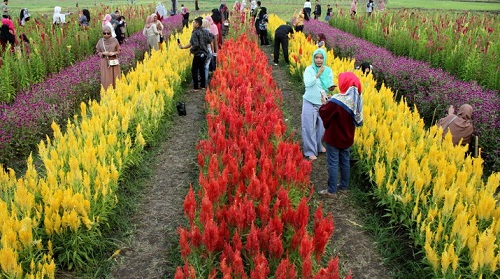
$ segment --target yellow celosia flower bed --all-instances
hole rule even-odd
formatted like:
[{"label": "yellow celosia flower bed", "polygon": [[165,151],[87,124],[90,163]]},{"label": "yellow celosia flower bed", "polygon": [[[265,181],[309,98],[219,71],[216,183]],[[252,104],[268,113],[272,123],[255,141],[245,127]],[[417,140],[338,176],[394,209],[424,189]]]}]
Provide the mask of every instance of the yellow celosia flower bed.
[{"label": "yellow celosia flower bed", "polygon": [[[69,267],[85,263],[85,257],[91,257],[91,251],[85,246],[98,243],[101,237],[99,227],[106,226],[107,218],[114,208],[117,201],[116,193],[120,176],[127,166],[137,163],[138,157],[144,146],[157,129],[161,119],[172,102],[174,89],[178,87],[188,71],[191,61],[189,51],[178,49],[176,38],[171,37],[162,51],[154,52],[125,76],[117,80],[116,88],[101,92],[101,102],[92,101],[88,104],[81,103],[81,112],[68,122],[66,132],[62,133],[58,124],[52,123],[54,137],[39,144],[39,153],[42,173],[36,172],[31,155],[27,162],[27,170],[25,175],[17,180],[13,170],[5,172],[0,167],[0,275],[14,278],[54,278],[55,267],[54,258],[60,252],[75,257],[67,260]],[[177,35],[184,41],[189,41],[190,32],[188,30]],[[64,252],[58,244],[69,245],[70,251],[66,245]]]},{"label": "yellow celosia flower bed", "polygon": [[[474,277],[497,277],[500,260],[499,246],[500,234],[500,210],[494,193],[499,185],[500,175],[496,172],[483,181],[482,159],[465,157],[466,148],[452,145],[450,135],[442,141],[442,130],[435,127],[426,129],[417,109],[410,110],[405,102],[394,102],[395,94],[383,85],[379,91],[375,89],[376,84],[371,75],[365,76],[354,70],[354,60],[338,59],[329,49],[327,64],[332,68],[336,79],[339,73],[346,71],[353,71],[359,76],[363,85],[364,125],[357,130],[354,149],[360,158],[359,165],[366,170],[376,187],[374,191],[382,203],[391,210],[393,219],[407,226],[416,245],[424,250],[427,263],[431,266],[435,277],[443,278]],[[295,33],[294,39],[290,40],[289,48],[290,58],[290,72],[301,77],[306,67],[312,63],[312,54],[316,47],[301,33]],[[269,30],[273,30],[286,22],[272,14],[269,18]]]}]

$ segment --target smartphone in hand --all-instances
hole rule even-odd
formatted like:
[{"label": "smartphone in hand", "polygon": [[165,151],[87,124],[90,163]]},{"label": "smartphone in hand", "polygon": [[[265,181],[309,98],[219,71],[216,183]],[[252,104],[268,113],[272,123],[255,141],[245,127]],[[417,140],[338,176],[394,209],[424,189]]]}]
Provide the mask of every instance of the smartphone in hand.
[{"label": "smartphone in hand", "polygon": [[180,39],[177,39],[178,44],[180,44]]}]

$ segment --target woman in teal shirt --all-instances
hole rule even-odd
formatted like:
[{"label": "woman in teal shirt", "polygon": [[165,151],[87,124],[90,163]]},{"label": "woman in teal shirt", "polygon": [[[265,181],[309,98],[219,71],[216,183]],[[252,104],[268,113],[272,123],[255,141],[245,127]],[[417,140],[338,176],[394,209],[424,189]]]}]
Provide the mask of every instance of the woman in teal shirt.
[{"label": "woman in teal shirt", "polygon": [[320,48],[313,53],[312,64],[306,68],[303,76],[305,87],[305,92],[303,96],[303,104],[301,118],[302,126],[303,154],[311,160],[317,159],[318,154],[326,152],[326,150],[322,143],[322,139],[324,132],[323,122],[319,116],[319,109],[327,100],[327,92],[331,91],[336,87],[333,83],[334,78],[332,69],[326,65],[327,58],[326,51]]}]

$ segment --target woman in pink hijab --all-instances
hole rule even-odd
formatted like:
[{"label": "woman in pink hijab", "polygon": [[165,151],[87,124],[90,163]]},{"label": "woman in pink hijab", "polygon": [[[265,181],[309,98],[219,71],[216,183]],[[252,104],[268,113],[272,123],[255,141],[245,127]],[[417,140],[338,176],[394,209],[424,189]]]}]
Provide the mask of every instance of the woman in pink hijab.
[{"label": "woman in pink hijab", "polygon": [[114,27],[111,23],[111,19],[112,19],[110,14],[106,14],[102,21],[102,27],[109,26],[111,30],[111,34],[113,38],[116,38],[115,28]]},{"label": "woman in pink hijab", "polygon": [[350,13],[350,14],[353,19],[356,14],[357,12],[357,1],[355,0],[353,0],[351,4]]}]

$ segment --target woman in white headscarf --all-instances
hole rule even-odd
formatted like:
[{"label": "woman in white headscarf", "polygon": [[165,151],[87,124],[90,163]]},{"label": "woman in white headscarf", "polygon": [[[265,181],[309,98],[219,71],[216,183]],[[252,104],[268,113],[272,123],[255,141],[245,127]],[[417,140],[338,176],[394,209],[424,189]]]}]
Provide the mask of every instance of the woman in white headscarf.
[{"label": "woman in white headscarf", "polygon": [[53,24],[64,24],[66,23],[65,18],[66,14],[67,15],[69,14],[61,13],[61,7],[57,6],[54,9],[53,20]]},{"label": "woman in white headscarf", "polygon": [[155,10],[156,15],[157,13],[158,19],[158,20],[162,20],[168,16],[167,10],[164,5],[163,6],[161,2],[158,2],[158,4]]},{"label": "woman in white headscarf", "polygon": [[23,8],[20,13],[20,22],[19,22],[21,26],[24,26],[27,21],[29,21],[30,17],[30,13],[29,15],[28,9],[24,8]]}]

